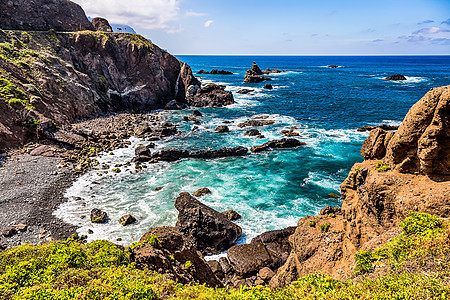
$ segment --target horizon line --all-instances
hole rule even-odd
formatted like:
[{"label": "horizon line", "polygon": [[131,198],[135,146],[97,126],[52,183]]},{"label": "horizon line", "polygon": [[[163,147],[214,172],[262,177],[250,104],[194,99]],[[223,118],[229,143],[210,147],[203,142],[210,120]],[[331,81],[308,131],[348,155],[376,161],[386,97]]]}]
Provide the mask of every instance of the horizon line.
[{"label": "horizon line", "polygon": [[173,55],[196,56],[450,56],[450,54],[187,54],[183,53],[181,54],[173,54]]}]

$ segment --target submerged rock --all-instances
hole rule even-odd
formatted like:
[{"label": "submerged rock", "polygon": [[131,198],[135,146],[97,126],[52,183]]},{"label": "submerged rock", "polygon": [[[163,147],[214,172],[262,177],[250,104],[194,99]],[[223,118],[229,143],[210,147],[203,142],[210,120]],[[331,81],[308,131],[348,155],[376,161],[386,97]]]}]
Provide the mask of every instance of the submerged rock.
[{"label": "submerged rock", "polygon": [[231,222],[222,214],[203,204],[193,197],[188,193],[184,192],[179,195],[175,202],[175,208],[179,211],[178,220],[176,224],[176,228],[188,236],[192,237],[196,244],[198,250],[205,255],[217,254],[227,249],[241,236],[242,230],[239,226]]},{"label": "submerged rock", "polygon": [[219,133],[225,133],[230,131],[228,126],[224,125],[218,125],[220,126],[216,127],[215,131]]},{"label": "submerged rock", "polygon": [[246,94],[250,93],[254,91],[253,89],[241,89],[239,90],[235,93],[242,94]]},{"label": "submerged rock", "polygon": [[399,74],[395,74],[393,75],[392,75],[388,77],[384,78],[387,80],[398,81],[403,80],[407,80],[407,78],[403,75]]},{"label": "submerged rock", "polygon": [[270,84],[265,84],[263,88],[266,89],[271,89],[269,90],[273,89],[272,85]]}]

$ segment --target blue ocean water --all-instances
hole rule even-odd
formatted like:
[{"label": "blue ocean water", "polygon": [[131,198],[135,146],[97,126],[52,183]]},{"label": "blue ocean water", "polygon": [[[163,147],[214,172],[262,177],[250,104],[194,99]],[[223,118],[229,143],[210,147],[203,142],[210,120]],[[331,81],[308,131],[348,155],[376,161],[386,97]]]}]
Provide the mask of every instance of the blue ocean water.
[{"label": "blue ocean water", "polygon": [[[234,75],[199,75],[203,83],[213,82],[225,85],[234,95],[237,104],[222,108],[202,108],[199,130],[191,131],[193,124],[181,121],[184,116],[193,114],[191,110],[160,113],[166,120],[179,124],[183,134],[157,143],[157,149],[172,147],[194,150],[239,146],[249,147],[283,137],[281,130],[296,126],[300,138],[308,145],[293,149],[246,155],[245,157],[210,160],[185,160],[169,163],[165,162],[150,165],[142,172],[132,175],[133,165],[119,174],[113,172],[101,177],[94,171],[82,176],[67,192],[70,201],[62,205],[55,214],[68,222],[80,226],[79,234],[86,234],[89,228],[95,232],[88,239],[122,239],[121,243],[128,244],[137,240],[151,227],[176,224],[177,212],[173,206],[176,196],[183,191],[193,192],[202,187],[209,187],[213,193],[199,200],[219,211],[234,209],[244,217],[237,222],[243,229],[244,235],[240,242],[244,242],[265,231],[295,225],[300,217],[317,213],[325,205],[340,206],[340,199],[328,197],[329,193],[339,193],[339,186],[354,163],[361,161],[360,148],[368,133],[356,132],[358,126],[382,124],[400,124],[410,107],[431,88],[450,84],[450,56],[382,56],[358,57],[338,56],[334,57],[254,56],[178,56],[180,60],[189,63],[195,73],[199,70],[223,69],[233,71]],[[276,68],[289,72],[270,75],[274,89],[266,90],[262,88],[265,83],[255,84],[243,84],[244,74],[255,60],[261,69]],[[264,135],[264,139],[243,136],[247,128],[238,128],[238,123],[263,114],[276,122],[272,125],[258,128]],[[129,161],[133,156],[135,147],[144,141],[133,138],[130,148],[114,150],[114,155],[103,154],[98,161],[113,165]],[[107,211],[111,220],[108,224],[91,224],[86,217],[94,206]],[[135,225],[123,227],[116,221],[123,215],[130,213],[139,220]],[[408,80],[400,82],[386,81],[384,77],[397,73],[405,75]],[[215,133],[214,128],[226,121],[231,121],[229,133]],[[242,95],[235,92],[242,88],[250,88],[255,90],[252,94]],[[341,66],[334,69],[325,67],[332,64]]]}]

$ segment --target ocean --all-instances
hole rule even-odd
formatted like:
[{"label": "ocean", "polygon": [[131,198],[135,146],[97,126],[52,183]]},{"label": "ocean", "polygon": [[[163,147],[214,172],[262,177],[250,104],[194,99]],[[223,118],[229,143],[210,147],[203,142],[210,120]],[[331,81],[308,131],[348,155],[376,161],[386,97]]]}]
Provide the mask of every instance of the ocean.
[{"label": "ocean", "polygon": [[[236,223],[242,227],[243,235],[239,243],[249,242],[253,237],[266,231],[294,226],[301,217],[317,214],[326,205],[341,206],[341,199],[329,197],[330,193],[340,194],[339,185],[346,177],[353,164],[361,161],[360,148],[368,133],[355,131],[361,126],[382,124],[399,125],[411,106],[431,88],[450,84],[450,56],[177,56],[180,60],[188,63],[193,71],[219,69],[231,71],[234,75],[197,75],[204,84],[211,82],[225,85],[234,95],[237,104],[221,108],[201,108],[202,115],[198,131],[191,131],[194,124],[181,121],[184,116],[191,115],[193,109],[163,113],[165,120],[179,124],[183,134],[157,142],[157,150],[169,147],[191,150],[212,149],[237,146],[249,147],[283,137],[281,131],[295,126],[306,146],[290,149],[251,154],[244,157],[209,160],[191,159],[153,164],[137,174],[130,174],[124,166],[124,172],[99,177],[95,169],[80,177],[66,193],[68,200],[54,214],[70,224],[80,226],[79,234],[86,234],[90,228],[95,233],[88,235],[88,240],[105,239],[127,245],[138,240],[148,229],[158,226],[174,226],[177,219],[177,212],[173,205],[178,194],[183,191],[192,192],[206,186],[213,192],[199,200],[218,211],[234,209],[243,216]],[[289,72],[268,75],[272,78],[273,91],[263,89],[265,82],[254,84],[243,84],[244,72],[251,67],[255,60],[261,69],[275,68]],[[143,141],[132,137],[130,147],[101,155],[97,160],[112,166],[130,161],[134,155],[134,148]],[[237,124],[253,117],[267,115],[275,124],[258,128],[266,138],[244,137],[244,132],[250,128],[239,128]],[[107,212],[111,221],[106,224],[91,224],[88,218],[91,208],[99,208]],[[129,212],[139,221],[123,228],[116,220]],[[224,121],[231,121],[229,133],[217,133],[213,130]],[[406,75],[407,81],[388,81],[383,78],[397,73]],[[252,94],[242,95],[235,92],[242,88],[255,89]],[[332,64],[340,68],[326,68]]]}]

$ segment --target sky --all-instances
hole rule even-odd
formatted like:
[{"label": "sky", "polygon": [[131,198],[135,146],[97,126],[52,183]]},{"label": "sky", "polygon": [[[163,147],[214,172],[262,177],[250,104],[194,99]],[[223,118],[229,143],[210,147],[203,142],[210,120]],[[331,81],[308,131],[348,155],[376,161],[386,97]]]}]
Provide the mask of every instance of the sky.
[{"label": "sky", "polygon": [[280,0],[276,1],[256,0],[72,0],[82,6],[89,17],[103,17],[116,24],[126,24],[133,27],[139,33],[173,54],[223,54],[236,55],[240,54],[283,55],[374,55],[405,54],[409,55],[444,54],[450,55],[450,0]]}]

